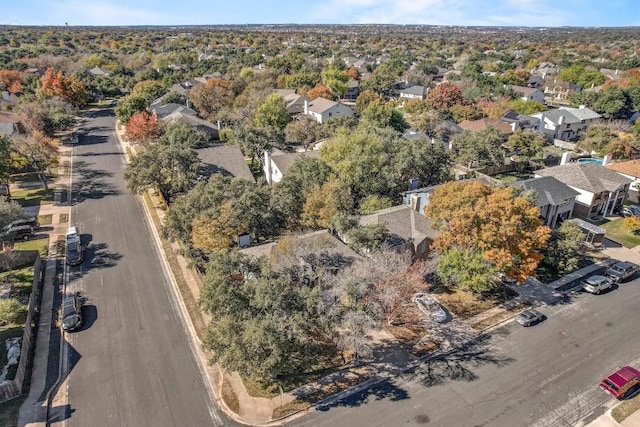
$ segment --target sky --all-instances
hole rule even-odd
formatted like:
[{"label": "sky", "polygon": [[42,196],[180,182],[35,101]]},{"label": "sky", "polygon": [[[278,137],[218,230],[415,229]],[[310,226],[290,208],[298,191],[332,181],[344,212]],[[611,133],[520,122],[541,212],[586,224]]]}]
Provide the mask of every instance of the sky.
[{"label": "sky", "polygon": [[636,0],[177,0],[4,0],[0,12],[0,25],[62,25],[77,26],[188,25],[248,24],[398,24],[516,26],[541,27],[576,26],[603,27],[640,26],[640,3]]}]

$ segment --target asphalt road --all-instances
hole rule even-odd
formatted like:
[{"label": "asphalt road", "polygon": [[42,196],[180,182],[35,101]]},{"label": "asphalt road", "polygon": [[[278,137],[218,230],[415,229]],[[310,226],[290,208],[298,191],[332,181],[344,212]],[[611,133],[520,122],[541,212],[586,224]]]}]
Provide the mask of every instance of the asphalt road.
[{"label": "asphalt road", "polygon": [[68,270],[68,291],[81,291],[86,300],[84,307],[85,323],[80,331],[67,335],[69,341],[68,412],[67,426],[199,426],[228,425],[214,405],[190,346],[184,322],[178,313],[168,279],[156,248],[140,200],[129,194],[122,176],[125,159],[114,132],[115,119],[110,109],[93,113],[83,127],[79,143],[73,149],[73,182],[71,222],[79,227],[85,250],[84,264]]},{"label": "asphalt road", "polygon": [[493,331],[488,337],[466,347],[449,353],[440,359],[424,363],[420,368],[339,402],[330,404],[294,422],[294,426],[474,426],[508,427],[525,426],[547,427],[584,425],[602,413],[616,401],[598,388],[599,380],[624,364],[640,365],[640,339],[637,326],[640,301],[640,280],[636,279],[602,295],[581,293],[574,296],[567,303],[540,309],[549,318],[536,326],[525,328],[511,322]]}]

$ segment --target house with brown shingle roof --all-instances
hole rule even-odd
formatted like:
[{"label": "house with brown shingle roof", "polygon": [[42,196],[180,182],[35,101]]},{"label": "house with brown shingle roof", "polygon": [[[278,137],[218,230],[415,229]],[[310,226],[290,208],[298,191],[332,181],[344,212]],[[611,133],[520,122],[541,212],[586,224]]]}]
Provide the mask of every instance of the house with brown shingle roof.
[{"label": "house with brown shingle roof", "polygon": [[433,228],[431,220],[423,214],[404,204],[377,211],[359,218],[359,226],[366,226],[384,224],[395,240],[401,241],[403,246],[408,245],[417,258],[423,259],[427,257],[430,251],[430,246],[436,238],[441,232]]},{"label": "house with brown shingle roof", "polygon": [[590,218],[603,217],[611,215],[622,206],[627,196],[630,185],[633,181],[619,173],[600,165],[593,163],[586,163],[574,162],[558,166],[542,169],[535,172],[535,178],[551,176],[580,193],[576,198],[574,209],[574,216]]},{"label": "house with brown shingle roof", "polygon": [[464,130],[475,132],[479,132],[491,127],[501,132],[505,136],[511,135],[514,132],[512,126],[499,119],[493,118],[484,118],[476,120],[471,121],[466,119],[457,125]]},{"label": "house with brown shingle roof", "polygon": [[606,167],[623,175],[633,181],[630,186],[628,199],[640,204],[640,159],[634,159],[632,160],[609,164],[606,165]]}]

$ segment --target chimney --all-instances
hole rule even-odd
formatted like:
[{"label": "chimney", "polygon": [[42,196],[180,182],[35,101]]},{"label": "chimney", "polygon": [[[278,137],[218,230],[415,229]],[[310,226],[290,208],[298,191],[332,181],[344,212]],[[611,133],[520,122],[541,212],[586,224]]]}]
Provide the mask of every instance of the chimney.
[{"label": "chimney", "polygon": [[186,106],[187,108],[191,108],[191,102],[188,98],[186,101]]},{"label": "chimney", "polygon": [[564,117],[565,116],[561,115],[558,120],[558,124],[561,125],[562,125],[564,121]]},{"label": "chimney", "polygon": [[510,124],[512,132],[515,132],[516,131],[517,123],[515,122],[513,122]]},{"label": "chimney", "polygon": [[605,153],[603,160],[602,165],[605,166],[611,163],[612,161],[613,154],[611,153],[607,153],[606,155]]},{"label": "chimney", "polygon": [[586,106],[584,105],[579,105],[579,109],[585,109]]},{"label": "chimney", "polygon": [[616,68],[614,75],[618,75],[619,74],[619,70],[617,69]]},{"label": "chimney", "polygon": [[271,158],[269,149],[268,149],[264,151],[264,170],[266,178],[267,183],[268,185],[272,185],[272,179],[271,162]]},{"label": "chimney", "polygon": [[564,165],[568,163],[571,159],[572,153],[568,151],[563,153],[561,158],[560,165]]},{"label": "chimney", "polygon": [[221,121],[219,120],[217,120],[217,124],[218,130],[221,130]]},{"label": "chimney", "polygon": [[308,101],[306,100],[304,100],[304,114],[306,115],[310,114],[308,112]]}]

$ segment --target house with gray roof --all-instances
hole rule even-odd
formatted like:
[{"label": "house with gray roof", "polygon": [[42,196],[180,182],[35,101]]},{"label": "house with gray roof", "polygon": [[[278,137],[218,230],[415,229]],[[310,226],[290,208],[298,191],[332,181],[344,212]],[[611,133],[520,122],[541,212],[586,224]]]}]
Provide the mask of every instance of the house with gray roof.
[{"label": "house with gray roof", "polygon": [[622,206],[628,195],[629,188],[633,180],[603,166],[593,163],[575,162],[548,168],[535,171],[535,177],[552,177],[581,193],[576,198],[573,215],[590,219],[611,215]]},{"label": "house with gray roof", "polygon": [[173,123],[183,123],[197,130],[199,130],[207,134],[211,140],[219,140],[219,130],[218,126],[212,123],[191,114],[176,110],[160,119],[164,124]]},{"label": "house with gray roof", "polygon": [[537,88],[528,87],[524,86],[520,86],[512,85],[510,88],[515,92],[519,94],[521,99],[524,101],[534,101],[539,102],[543,104],[545,103],[544,95],[543,91]]},{"label": "house with gray roof", "polygon": [[282,96],[285,101],[286,105],[287,112],[292,116],[300,114],[304,112],[305,101],[309,102],[307,98],[301,95],[297,94],[294,90],[288,89],[276,89],[275,91],[278,95]]},{"label": "house with gray roof", "polygon": [[346,105],[325,98],[319,97],[309,102],[305,102],[304,109],[304,114],[313,116],[319,123],[324,123],[329,119],[341,117],[353,117],[355,114],[353,109]]},{"label": "house with gray roof", "polygon": [[212,146],[196,150],[202,165],[201,169],[201,173],[204,177],[208,177],[215,173],[219,173],[225,176],[229,176],[255,182],[255,179],[246,162],[245,157],[239,147],[233,145],[217,144],[213,144]]},{"label": "house with gray roof", "polygon": [[423,100],[426,98],[427,90],[424,86],[417,85],[413,85],[406,88],[400,89],[399,94],[399,98],[405,100],[412,99],[416,99]]},{"label": "house with gray roof", "polygon": [[540,120],[531,116],[520,114],[514,111],[509,110],[499,119],[509,125],[510,125],[514,132],[519,129],[522,130],[538,130],[538,124]]},{"label": "house with gray roof", "polygon": [[93,77],[102,76],[108,76],[110,73],[107,71],[101,69],[101,68],[97,66],[93,68],[89,70],[88,69],[88,73],[92,75]]},{"label": "house with gray roof", "polygon": [[175,103],[171,103],[165,104],[157,103],[156,105],[152,104],[151,107],[152,113],[160,120],[166,117],[175,112],[180,112],[184,114],[189,114],[197,117],[197,112],[187,106]]},{"label": "house with gray roof", "polygon": [[543,132],[546,136],[552,140],[558,139],[564,141],[573,141],[593,123],[601,117],[599,114],[588,108],[582,105],[578,108],[561,107],[557,109],[533,114],[529,116],[538,120],[538,125],[536,130]]},{"label": "house with gray roof", "polygon": [[393,247],[409,248],[417,258],[424,259],[429,255],[431,245],[435,239],[441,232],[433,228],[431,220],[405,204],[384,209],[359,217],[359,226],[368,226],[380,224],[384,224],[391,235],[393,239]]},{"label": "house with gray roof", "polygon": [[510,185],[520,191],[533,193],[535,205],[540,209],[540,216],[544,220],[544,224],[552,228],[556,227],[564,220],[571,218],[575,203],[575,199],[580,193],[552,176],[544,176],[546,177],[534,178],[515,182]]}]

